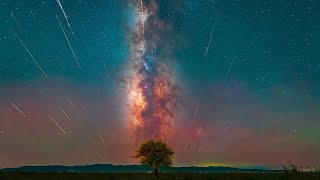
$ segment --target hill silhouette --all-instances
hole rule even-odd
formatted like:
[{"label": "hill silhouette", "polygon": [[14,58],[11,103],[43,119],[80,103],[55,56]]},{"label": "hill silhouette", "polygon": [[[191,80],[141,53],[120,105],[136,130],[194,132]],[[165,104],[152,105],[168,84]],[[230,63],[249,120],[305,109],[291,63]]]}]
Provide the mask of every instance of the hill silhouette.
[{"label": "hill silhouette", "polygon": [[[0,169],[0,172],[66,172],[87,173],[97,173],[102,172],[100,173],[109,172],[148,172],[152,170],[152,168],[148,166],[136,165],[123,165],[101,164],[92,164],[94,165],[71,166],[52,165],[48,166],[25,166],[17,168],[6,168]],[[267,169],[251,169],[245,168],[247,169],[228,167],[218,166],[200,167],[196,167],[193,166],[189,167],[163,167],[159,170],[162,172],[179,172],[202,173],[214,173],[237,172],[263,172],[270,171]]]}]

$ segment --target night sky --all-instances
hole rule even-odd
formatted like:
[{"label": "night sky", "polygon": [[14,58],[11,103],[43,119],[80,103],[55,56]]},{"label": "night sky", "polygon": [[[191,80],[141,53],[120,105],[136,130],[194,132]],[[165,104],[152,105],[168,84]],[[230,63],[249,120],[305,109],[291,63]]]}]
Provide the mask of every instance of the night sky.
[{"label": "night sky", "polygon": [[172,146],[175,152],[175,166],[202,166],[217,165],[243,167],[279,167],[290,162],[304,166],[315,166],[320,160],[320,1],[314,0],[167,0],[23,0],[0,0],[0,167],[14,167],[26,165],[72,165],[102,163],[123,164],[139,163],[132,156],[139,142],[149,138],[162,139]]}]

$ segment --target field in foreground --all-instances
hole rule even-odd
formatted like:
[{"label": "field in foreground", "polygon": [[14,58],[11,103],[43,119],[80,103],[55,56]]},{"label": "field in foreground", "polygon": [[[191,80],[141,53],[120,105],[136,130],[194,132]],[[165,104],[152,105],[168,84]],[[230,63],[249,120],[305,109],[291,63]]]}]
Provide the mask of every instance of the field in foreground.
[{"label": "field in foreground", "polygon": [[[288,174],[282,173],[209,173],[205,174],[201,173],[162,173],[158,179],[167,180],[173,180],[177,179],[182,180],[221,180],[262,180],[287,180],[291,179],[296,180],[320,180],[320,175],[311,173]],[[153,174],[141,173],[41,173],[13,172],[8,173],[0,173],[0,180],[96,180],[128,180],[135,179],[139,180],[150,179],[157,179]]]}]

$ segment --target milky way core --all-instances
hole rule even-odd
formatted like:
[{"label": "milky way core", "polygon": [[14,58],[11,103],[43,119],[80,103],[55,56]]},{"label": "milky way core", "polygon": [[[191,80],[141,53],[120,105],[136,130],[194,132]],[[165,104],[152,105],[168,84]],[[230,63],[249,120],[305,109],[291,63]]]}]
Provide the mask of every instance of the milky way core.
[{"label": "milky way core", "polygon": [[154,0],[143,1],[137,0],[132,3],[133,14],[135,18],[134,23],[131,27],[129,40],[130,46],[128,73],[125,82],[125,88],[127,116],[128,117],[127,126],[137,142],[144,139],[167,139],[172,135],[174,122],[175,117],[179,100],[173,72],[172,61],[169,50],[166,35],[170,30],[170,24],[161,20],[158,15],[158,3]]}]

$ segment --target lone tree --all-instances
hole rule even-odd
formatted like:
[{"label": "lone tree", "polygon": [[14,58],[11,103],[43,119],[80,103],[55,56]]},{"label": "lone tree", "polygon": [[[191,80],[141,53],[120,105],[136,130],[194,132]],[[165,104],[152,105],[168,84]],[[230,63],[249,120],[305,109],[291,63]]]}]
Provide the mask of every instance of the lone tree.
[{"label": "lone tree", "polygon": [[140,160],[140,164],[145,165],[149,165],[153,167],[153,170],[156,176],[159,176],[159,167],[162,166],[169,166],[173,164],[173,160],[174,154],[173,150],[164,142],[160,141],[162,140],[157,141],[151,140],[149,140],[140,145],[140,146],[135,157],[139,159]]}]

